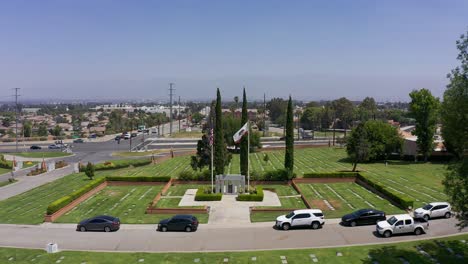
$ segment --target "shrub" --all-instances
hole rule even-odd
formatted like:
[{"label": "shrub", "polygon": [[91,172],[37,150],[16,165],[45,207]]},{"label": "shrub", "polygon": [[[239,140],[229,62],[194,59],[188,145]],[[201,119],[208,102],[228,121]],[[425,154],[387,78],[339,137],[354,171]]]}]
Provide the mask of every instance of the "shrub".
[{"label": "shrub", "polygon": [[208,187],[208,191],[207,192],[206,188],[199,188],[195,196],[195,201],[220,201],[222,198],[222,194],[220,193],[211,193],[211,191],[209,191],[210,187]]},{"label": "shrub", "polygon": [[58,199],[50,204],[47,208],[47,214],[50,215],[56,212],[62,208],[69,204],[89,191],[102,183],[107,179],[105,178],[101,178],[94,180],[87,184],[81,188],[75,191],[70,194]]},{"label": "shrub", "polygon": [[180,172],[178,176],[178,179],[182,181],[207,181],[211,180],[211,173],[209,170],[197,171],[190,170],[186,170],[181,172]]},{"label": "shrub", "polygon": [[12,169],[12,162],[6,161],[3,155],[1,153],[0,155],[0,168],[11,169]]},{"label": "shrub", "polygon": [[402,207],[404,209],[415,206],[414,205],[414,200],[410,197],[400,193],[398,193],[388,188],[383,184],[375,180],[374,180],[362,173],[360,173],[356,175],[358,179],[364,182],[376,190],[387,196],[392,200]]},{"label": "shrub", "polygon": [[263,201],[264,195],[263,188],[261,187],[257,187],[253,190],[249,190],[249,193],[247,194],[239,194],[236,199],[238,201]]},{"label": "shrub", "polygon": [[305,178],[339,178],[356,177],[358,173],[354,172],[313,172],[311,173],[306,173],[302,176]]},{"label": "shrub", "polygon": [[47,137],[41,137],[40,136],[39,141],[46,141],[47,139]]},{"label": "shrub", "polygon": [[63,161],[59,161],[55,162],[55,168],[58,169],[58,168],[62,168],[68,165],[65,161],[61,160]]},{"label": "shrub", "polygon": [[108,181],[117,181],[136,182],[167,182],[172,178],[168,177],[162,177],[142,176],[137,176],[133,177],[129,176],[107,176],[106,179]]},{"label": "shrub", "polygon": [[84,171],[87,177],[92,180],[94,176],[95,172],[95,167],[91,162],[87,162],[89,163],[87,164]]},{"label": "shrub", "polygon": [[191,170],[187,170],[180,172],[178,176],[178,179],[181,181],[190,181],[194,179],[194,175],[195,173]]},{"label": "shrub", "polygon": [[47,172],[47,170],[45,168],[37,167],[36,168],[30,171],[27,175],[28,176],[33,176],[41,174]]},{"label": "shrub", "polygon": [[270,181],[287,181],[292,179],[296,177],[296,174],[289,170],[285,169],[276,169],[278,170],[266,171],[264,174],[261,180]]},{"label": "shrub", "polygon": [[95,169],[96,171],[103,170],[111,170],[115,169],[126,168],[131,166],[136,167],[143,166],[151,164],[151,160],[149,159],[133,159],[129,160],[119,160],[107,161],[104,163],[95,165]]}]

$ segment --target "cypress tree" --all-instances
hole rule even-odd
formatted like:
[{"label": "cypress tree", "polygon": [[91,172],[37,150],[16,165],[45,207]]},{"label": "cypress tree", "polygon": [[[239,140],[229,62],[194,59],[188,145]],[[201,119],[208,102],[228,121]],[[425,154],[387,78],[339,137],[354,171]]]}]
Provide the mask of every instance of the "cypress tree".
[{"label": "cypress tree", "polygon": [[225,156],[225,146],[223,128],[222,118],[221,99],[219,88],[217,88],[217,95],[216,104],[215,117],[214,140],[214,170],[216,175],[224,174]]},{"label": "cypress tree", "polygon": [[[243,137],[241,140],[240,145],[240,168],[241,174],[246,176],[247,175],[248,167],[248,158],[249,152],[248,145],[248,141],[247,137]],[[248,123],[247,101],[245,89],[244,87],[243,94],[242,111],[241,122],[241,126],[243,126],[247,121]]]},{"label": "cypress tree", "polygon": [[294,132],[293,113],[292,100],[290,95],[287,108],[286,121],[286,126],[285,147],[286,147],[285,152],[285,162],[284,166],[286,170],[287,170],[292,174],[294,166]]}]

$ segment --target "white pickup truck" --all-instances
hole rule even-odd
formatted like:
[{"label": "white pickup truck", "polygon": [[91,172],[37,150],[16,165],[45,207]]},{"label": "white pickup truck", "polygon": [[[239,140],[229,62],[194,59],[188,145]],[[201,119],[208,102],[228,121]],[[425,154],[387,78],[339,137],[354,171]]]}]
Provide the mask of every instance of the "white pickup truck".
[{"label": "white pickup truck", "polygon": [[388,238],[394,234],[414,233],[415,235],[419,235],[423,233],[429,226],[429,222],[424,219],[414,219],[408,214],[403,214],[399,215],[396,215],[384,221],[377,222],[376,228],[377,232],[384,237]]}]

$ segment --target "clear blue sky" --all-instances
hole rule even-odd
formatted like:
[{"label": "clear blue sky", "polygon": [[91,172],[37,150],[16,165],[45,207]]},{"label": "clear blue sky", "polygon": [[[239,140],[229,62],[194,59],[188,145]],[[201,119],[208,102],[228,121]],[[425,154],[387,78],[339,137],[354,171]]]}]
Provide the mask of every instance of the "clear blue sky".
[{"label": "clear blue sky", "polygon": [[354,99],[372,96],[379,100],[408,100],[408,93],[413,89],[425,87],[441,97],[447,83],[446,75],[457,63],[455,42],[468,28],[468,1],[398,1],[233,1],[107,1],[103,0],[49,1],[14,1],[0,1],[0,88],[2,101],[12,93],[11,88],[20,86],[25,98],[124,98],[163,99],[167,97],[168,82],[176,83],[177,94],[184,100],[192,98],[202,99],[214,97],[216,87],[220,87],[224,97],[230,98],[240,94],[244,84],[251,99],[262,98],[265,91],[267,97],[292,95],[298,99],[332,99],[343,96]]}]

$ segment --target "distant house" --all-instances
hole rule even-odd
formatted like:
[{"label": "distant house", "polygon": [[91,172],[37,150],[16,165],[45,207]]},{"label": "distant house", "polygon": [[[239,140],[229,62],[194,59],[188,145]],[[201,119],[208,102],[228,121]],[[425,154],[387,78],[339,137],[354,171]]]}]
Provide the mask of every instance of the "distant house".
[{"label": "distant house", "polygon": [[[406,127],[401,127],[399,131],[401,136],[404,140],[403,145],[403,156],[412,156],[416,159],[418,154],[417,137],[410,132],[414,130],[415,126],[408,126]],[[431,155],[434,156],[438,156],[447,155],[445,146],[442,137],[439,135],[434,135],[434,147],[433,151]]]},{"label": "distant house", "polygon": [[[247,109],[248,114],[249,118],[249,120],[255,120],[257,119],[258,111],[257,109]],[[241,118],[242,114],[242,109],[240,108],[238,108],[234,110],[234,116],[237,118]],[[233,115],[233,112],[230,110],[232,109],[222,109],[222,113],[225,115]]]},{"label": "distant house", "polygon": [[94,127],[90,127],[90,128],[83,131],[84,132],[89,136],[90,134],[94,134],[101,135],[101,136],[105,135],[106,127],[102,126],[92,126]]}]

